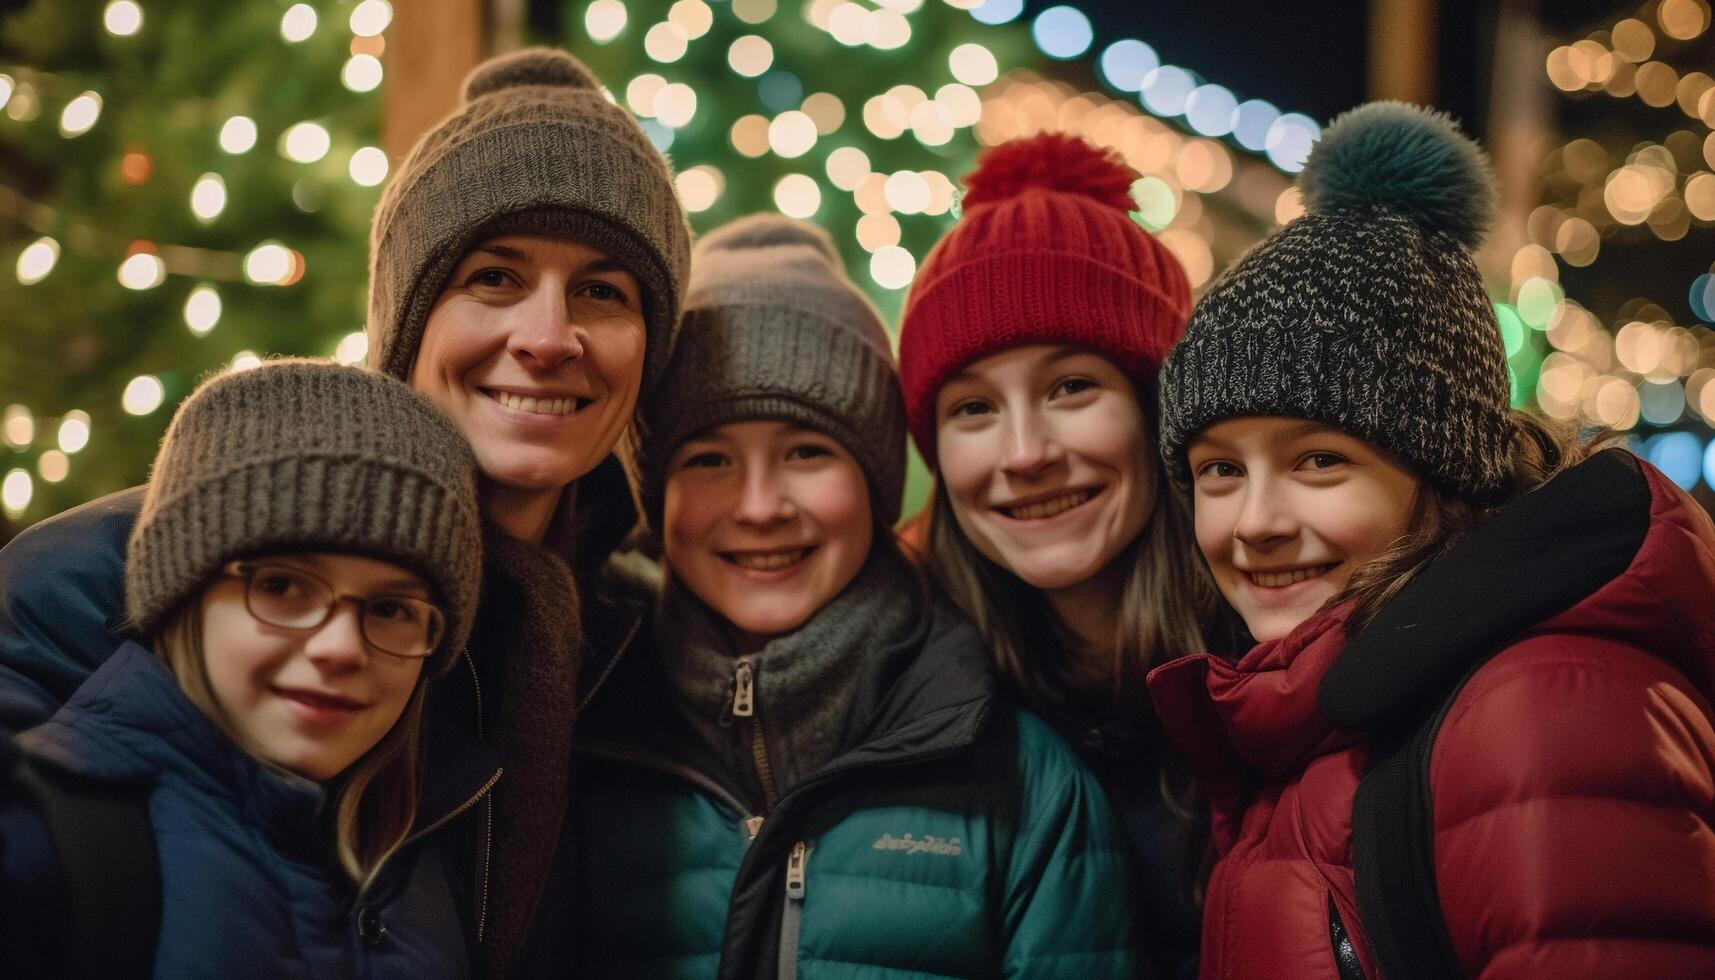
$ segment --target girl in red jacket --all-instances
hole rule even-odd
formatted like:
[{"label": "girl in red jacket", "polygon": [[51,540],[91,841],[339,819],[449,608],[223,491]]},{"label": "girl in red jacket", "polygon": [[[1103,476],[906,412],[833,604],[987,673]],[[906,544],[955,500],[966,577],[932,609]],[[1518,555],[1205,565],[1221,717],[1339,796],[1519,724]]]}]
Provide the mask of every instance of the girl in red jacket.
[{"label": "girl in red jacket", "polygon": [[1212,800],[1217,863],[1207,890],[1201,966],[1203,977],[1480,976],[1484,977],[1715,977],[1715,723],[1709,703],[1715,651],[1715,531],[1706,515],[1656,471],[1618,449],[1589,457],[1536,420],[1512,410],[1505,349],[1471,254],[1492,212],[1493,191],[1483,155],[1445,118],[1397,103],[1356,109],[1330,127],[1299,178],[1308,211],[1247,254],[1202,299],[1162,375],[1162,451],[1172,473],[1192,486],[1197,542],[1221,591],[1260,643],[1234,664],[1203,654],[1156,669],[1148,681],[1164,725],[1204,778]]}]

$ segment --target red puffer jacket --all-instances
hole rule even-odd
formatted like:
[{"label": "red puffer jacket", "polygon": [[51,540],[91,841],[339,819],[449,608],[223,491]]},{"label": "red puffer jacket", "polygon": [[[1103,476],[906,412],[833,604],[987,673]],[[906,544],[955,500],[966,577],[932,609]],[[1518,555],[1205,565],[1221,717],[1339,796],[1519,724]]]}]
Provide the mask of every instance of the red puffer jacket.
[{"label": "red puffer jacket", "polygon": [[[1213,808],[1217,862],[1207,889],[1201,967],[1202,978],[1325,978],[1380,975],[1358,917],[1352,857],[1352,802],[1368,756],[1365,726],[1412,699],[1445,700],[1469,664],[1480,663],[1445,715],[1429,763],[1436,882],[1453,952],[1469,975],[1482,978],[1715,977],[1715,724],[1710,697],[1715,665],[1715,529],[1702,511],[1655,469],[1615,450],[1598,455],[1519,502],[1520,520],[1492,519],[1426,570],[1357,638],[1348,644],[1344,610],[1313,617],[1284,639],[1261,644],[1233,665],[1208,655],[1184,658],[1154,670],[1148,681],[1164,725],[1206,780]],[[1617,549],[1626,549],[1599,582],[1579,583]],[[1337,931],[1348,934],[1358,963],[1337,961]],[[1569,586],[1575,593],[1546,611],[1543,598]],[[1599,538],[1609,554],[1593,556],[1580,542]],[[1555,498],[1550,489],[1579,480],[1586,485]]]}]

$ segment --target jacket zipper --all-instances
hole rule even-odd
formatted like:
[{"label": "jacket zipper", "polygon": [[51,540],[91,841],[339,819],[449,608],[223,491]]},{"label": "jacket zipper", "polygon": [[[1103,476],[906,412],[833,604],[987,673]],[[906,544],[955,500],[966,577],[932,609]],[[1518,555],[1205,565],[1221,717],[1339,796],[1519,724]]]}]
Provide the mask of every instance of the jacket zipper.
[{"label": "jacket zipper", "polygon": [[643,624],[644,616],[639,614],[633,618],[632,623],[622,642],[617,647],[600,674],[592,684],[590,689],[578,703],[575,710],[577,714],[581,714],[606,682],[617,666],[622,656],[629,648]]},{"label": "jacket zipper", "polygon": [[751,749],[764,795],[764,813],[771,812],[777,803],[779,795],[760,719],[756,715],[754,679],[754,669],[749,659],[741,657],[735,663],[734,693],[731,711],[733,717],[748,719],[751,737]]},{"label": "jacket zipper", "polygon": [[808,846],[803,840],[794,844],[787,860],[785,886],[786,899],[783,909],[777,965],[778,980],[797,980],[797,957],[801,927],[803,901],[805,896]]}]

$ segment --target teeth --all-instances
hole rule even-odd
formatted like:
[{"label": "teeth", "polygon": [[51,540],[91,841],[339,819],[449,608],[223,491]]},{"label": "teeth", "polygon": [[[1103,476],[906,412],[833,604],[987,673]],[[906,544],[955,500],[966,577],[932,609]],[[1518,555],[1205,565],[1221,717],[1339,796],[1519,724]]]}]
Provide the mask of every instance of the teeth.
[{"label": "teeth", "polygon": [[808,549],[799,549],[791,551],[756,554],[735,554],[730,556],[730,560],[741,567],[752,570],[769,571],[786,568],[799,561],[808,554]]},{"label": "teeth", "polygon": [[1267,588],[1279,588],[1298,583],[1324,574],[1334,567],[1336,563],[1282,572],[1256,572],[1248,573],[1250,578],[1259,586]]},{"label": "teeth", "polygon": [[492,397],[506,407],[513,409],[536,414],[555,415],[568,415],[582,406],[584,400],[576,398],[537,398],[517,395],[505,392],[493,392]]},{"label": "teeth", "polygon": [[1094,495],[1091,490],[1082,490],[1052,499],[1020,507],[1002,508],[1010,517],[1020,520],[1033,520],[1051,517],[1084,503]]}]

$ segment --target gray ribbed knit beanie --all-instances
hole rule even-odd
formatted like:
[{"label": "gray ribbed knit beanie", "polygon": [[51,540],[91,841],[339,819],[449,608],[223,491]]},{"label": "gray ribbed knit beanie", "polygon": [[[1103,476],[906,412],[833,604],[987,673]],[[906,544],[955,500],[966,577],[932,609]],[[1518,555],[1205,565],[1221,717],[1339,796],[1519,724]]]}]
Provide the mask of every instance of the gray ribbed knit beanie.
[{"label": "gray ribbed knit beanie", "polygon": [[408,378],[420,345],[428,315],[454,265],[477,243],[501,234],[542,234],[581,241],[603,250],[633,273],[644,287],[647,334],[643,390],[655,383],[671,354],[689,261],[690,231],[666,162],[628,111],[609,100],[590,71],[566,52],[534,48],[495,58],[476,68],[465,83],[464,104],[417,144],[387,187],[374,213],[370,244],[369,363],[393,377]]},{"label": "gray ribbed knit beanie", "polygon": [[476,462],[468,443],[450,420],[402,382],[373,372],[321,361],[283,359],[208,380],[180,405],[162,443],[128,547],[125,584],[128,615],[145,633],[152,633],[228,561],[285,550],[320,550],[359,554],[395,563],[426,577],[447,617],[447,634],[430,669],[448,664],[467,639],[480,590],[482,539],[475,484]]},{"label": "gray ribbed knit beanie", "polygon": [[783,418],[826,433],[851,452],[867,476],[874,507],[890,527],[898,518],[904,486],[906,429],[900,383],[886,330],[876,309],[846,276],[836,248],[820,228],[776,214],[756,214],[736,220],[702,237],[694,253],[690,288],[678,346],[661,386],[644,400],[641,468],[643,510],[652,527],[659,530],[667,461],[679,444],[697,432],[731,421]]},{"label": "gray ribbed knit beanie", "polygon": [[1161,451],[1175,477],[1188,481],[1184,457],[1191,438],[1215,422],[1242,416],[1291,416],[1329,424],[1389,451],[1438,489],[1468,497],[1485,498],[1502,490],[1515,429],[1510,417],[1511,384],[1495,311],[1471,254],[1492,218],[1495,194],[1489,166],[1481,151],[1444,115],[1404,104],[1384,102],[1360,106],[1334,121],[1314,148],[1298,180],[1308,211],[1257,245],[1231,267],[1194,307],[1186,336],[1168,358],[1161,377]]}]

